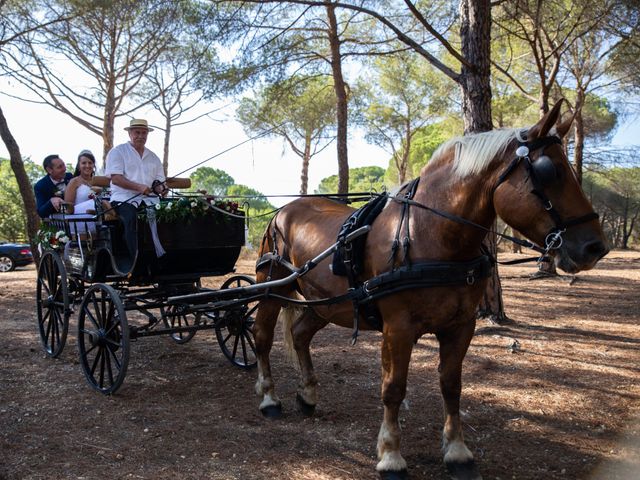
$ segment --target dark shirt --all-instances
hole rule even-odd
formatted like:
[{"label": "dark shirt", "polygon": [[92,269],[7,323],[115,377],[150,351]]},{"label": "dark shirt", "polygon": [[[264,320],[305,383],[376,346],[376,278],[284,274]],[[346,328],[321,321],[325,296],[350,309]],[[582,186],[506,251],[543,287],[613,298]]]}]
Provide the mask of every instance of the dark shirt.
[{"label": "dark shirt", "polygon": [[[57,211],[56,210],[50,201],[52,197],[56,196],[56,193],[61,191],[58,185],[52,181],[49,174],[38,181],[34,186],[34,190],[36,201],[38,215],[42,218],[46,218]],[[66,185],[74,176],[68,172],[65,175],[64,180],[58,183]],[[61,196],[64,197],[63,191]]]}]

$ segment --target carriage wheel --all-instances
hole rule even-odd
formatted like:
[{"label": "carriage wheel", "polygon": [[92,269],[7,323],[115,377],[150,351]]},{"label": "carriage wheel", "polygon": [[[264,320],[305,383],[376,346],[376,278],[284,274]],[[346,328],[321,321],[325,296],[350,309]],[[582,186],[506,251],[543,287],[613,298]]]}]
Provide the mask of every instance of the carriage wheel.
[{"label": "carriage wheel", "polygon": [[109,285],[101,284],[94,284],[86,292],[81,305],[78,320],[78,339],[79,357],[86,379],[93,388],[104,394],[110,394],[115,393],[122,383],[126,374],[129,358],[129,329],[125,309],[117,291]]},{"label": "carriage wheel", "polygon": [[[217,340],[224,355],[235,365],[245,369],[249,369],[255,366],[257,362],[255,343],[253,331],[254,315],[258,302],[254,301],[250,303],[239,305],[228,310],[223,310],[218,312],[215,328]],[[236,288],[256,284],[255,280],[249,276],[239,275],[230,278],[225,281],[220,289]]]},{"label": "carriage wheel", "polygon": [[[200,324],[201,320],[201,313],[199,312],[194,313],[185,311],[184,307],[177,305],[171,305],[163,313],[162,318],[166,328],[186,327]],[[191,331],[171,333],[170,336],[177,344],[184,344],[191,340],[197,332],[194,330]]]},{"label": "carriage wheel", "polygon": [[48,250],[43,253],[38,269],[36,292],[37,315],[39,332],[41,343],[46,353],[53,358],[57,357],[62,351],[65,345],[68,331],[70,311],[70,302],[66,271],[60,255],[52,250]]}]

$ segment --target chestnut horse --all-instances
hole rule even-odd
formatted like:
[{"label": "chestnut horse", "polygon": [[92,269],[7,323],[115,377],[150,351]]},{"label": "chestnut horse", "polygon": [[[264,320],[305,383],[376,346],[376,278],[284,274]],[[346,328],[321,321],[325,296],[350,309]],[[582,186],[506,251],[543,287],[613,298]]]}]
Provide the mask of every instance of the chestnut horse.
[{"label": "chestnut horse", "polygon": [[[440,147],[422,170],[412,200],[406,186],[388,200],[366,237],[363,269],[358,278],[361,283],[390,271],[408,272],[423,265],[449,265],[455,278],[450,282],[426,286],[414,277],[414,285],[395,288],[369,302],[377,311],[382,322],[379,326],[359,308],[359,328],[382,330],[382,399],[385,411],[377,441],[378,463],[376,468],[382,478],[408,478],[407,465],[400,452],[399,408],[405,396],[409,363],[414,344],[425,333],[435,334],[439,344],[439,377],[444,406],[443,453],[446,466],[455,478],[479,478],[472,454],[464,442],[459,410],[462,362],[474,333],[477,306],[486,288],[487,273],[460,280],[460,268],[473,268],[484,253],[480,245],[497,216],[553,256],[556,266],[569,273],[590,269],[608,252],[601,226],[565,155],[561,141],[571,123],[559,124],[560,102],[544,118],[527,130],[499,130],[452,139]],[[291,283],[278,282],[259,303],[254,328],[258,366],[257,394],[263,398],[259,408],[265,416],[279,416],[282,406],[275,392],[269,356],[280,309],[288,303],[283,297],[293,298],[300,294],[309,304],[298,310],[299,315],[290,324],[291,339],[300,365],[302,380],[297,396],[299,408],[311,415],[317,402],[316,381],[309,349],[314,334],[330,323],[353,328],[355,306],[345,295],[350,286],[346,277],[333,275],[327,258]],[[334,244],[341,226],[354,209],[323,197],[297,199],[281,209],[271,222],[263,238],[257,270],[257,282],[283,279]],[[409,241],[405,256],[401,249],[392,255],[392,245],[400,230]],[[328,304],[313,300],[339,297],[345,301]]]}]

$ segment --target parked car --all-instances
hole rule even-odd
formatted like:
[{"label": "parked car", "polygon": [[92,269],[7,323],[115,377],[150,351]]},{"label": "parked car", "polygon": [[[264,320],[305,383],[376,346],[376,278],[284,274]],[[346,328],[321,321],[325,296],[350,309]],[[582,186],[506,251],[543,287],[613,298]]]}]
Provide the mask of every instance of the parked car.
[{"label": "parked car", "polygon": [[33,256],[29,245],[25,244],[14,244],[6,243],[4,244],[0,244],[0,273],[8,272],[13,270],[18,266],[25,266],[31,264],[33,261]]}]

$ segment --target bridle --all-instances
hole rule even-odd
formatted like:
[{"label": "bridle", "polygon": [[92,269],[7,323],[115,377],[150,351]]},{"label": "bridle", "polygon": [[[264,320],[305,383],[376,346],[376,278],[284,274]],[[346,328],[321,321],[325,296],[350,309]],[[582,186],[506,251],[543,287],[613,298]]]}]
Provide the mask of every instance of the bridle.
[{"label": "bridle", "polygon": [[[522,239],[492,230],[469,220],[425,205],[414,200],[408,195],[397,195],[390,198],[394,201],[427,210],[437,215],[459,223],[469,225],[496,235],[518,245],[534,250],[540,254],[539,258],[515,260],[508,262],[498,262],[506,264],[520,263],[535,260],[539,262],[544,261],[550,251],[559,249],[563,243],[562,235],[566,232],[567,228],[599,218],[598,214],[594,212],[569,220],[563,220],[543,190],[557,180],[557,172],[553,163],[547,155],[541,155],[532,162],[528,154],[555,144],[562,144],[561,139],[556,136],[549,136],[530,141],[518,138],[519,145],[515,152],[516,156],[500,175],[492,190],[492,196],[496,190],[520,164],[524,164],[533,187],[531,192],[540,199],[544,209],[548,212],[554,222],[554,226],[546,236],[544,248],[526,239]],[[414,193],[417,188],[411,183],[411,189]],[[408,211],[404,214],[408,216]]]},{"label": "bridle", "polygon": [[520,140],[515,157],[499,177],[497,182],[493,189],[492,194],[501,185],[520,163],[524,164],[533,187],[531,191],[540,201],[543,207],[551,217],[555,225],[545,237],[545,244],[544,249],[541,253],[543,257],[551,251],[559,249],[563,243],[562,235],[566,232],[567,228],[600,218],[596,211],[570,220],[564,220],[555,208],[545,192],[545,188],[553,184],[558,179],[556,168],[549,157],[542,154],[536,159],[532,161],[529,154],[538,150],[542,150],[551,145],[557,144],[562,145],[562,140],[556,136],[547,136],[532,141]]}]

